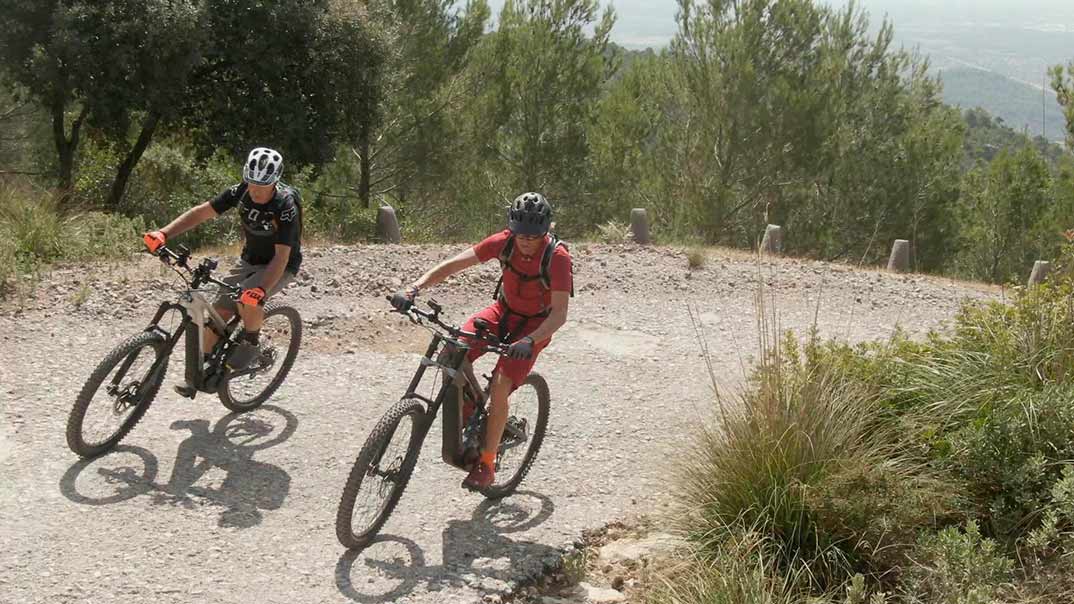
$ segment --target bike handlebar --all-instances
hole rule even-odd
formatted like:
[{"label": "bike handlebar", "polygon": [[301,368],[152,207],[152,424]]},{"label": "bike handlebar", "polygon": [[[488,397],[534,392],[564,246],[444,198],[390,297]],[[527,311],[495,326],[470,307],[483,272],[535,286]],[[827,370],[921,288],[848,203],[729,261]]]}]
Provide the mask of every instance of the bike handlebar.
[{"label": "bike handlebar", "polygon": [[191,252],[186,246],[180,245],[177,252],[165,246],[161,246],[156,252],[149,252],[159,258],[163,263],[173,267],[177,266],[187,270],[191,275],[190,285],[194,289],[205,283],[210,283],[231,291],[234,294],[238,294],[242,291],[241,287],[227,283],[213,277],[210,273],[217,268],[218,264],[215,260],[206,258],[195,268],[190,268],[189,263]]},{"label": "bike handlebar", "polygon": [[[432,311],[426,311],[419,308],[416,304],[412,304],[406,311],[395,309],[391,311],[407,316],[412,322],[420,324],[422,319],[428,320],[443,330],[455,340],[466,338],[481,341],[487,350],[502,356],[506,355],[509,347],[497,337],[484,330],[478,330],[478,332],[470,332],[443,322],[439,317],[442,308],[433,299],[428,302]],[[387,296],[388,301],[392,301],[392,296]]]}]

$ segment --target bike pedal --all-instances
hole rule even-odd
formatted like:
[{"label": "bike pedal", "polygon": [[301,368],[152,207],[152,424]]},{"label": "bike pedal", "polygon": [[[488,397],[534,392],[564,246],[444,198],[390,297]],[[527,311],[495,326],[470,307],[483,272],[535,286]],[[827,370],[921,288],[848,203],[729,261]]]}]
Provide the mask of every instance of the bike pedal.
[{"label": "bike pedal", "polygon": [[174,391],[178,394],[189,399],[193,400],[197,393],[197,389],[191,386],[185,384],[181,385],[174,385]]}]

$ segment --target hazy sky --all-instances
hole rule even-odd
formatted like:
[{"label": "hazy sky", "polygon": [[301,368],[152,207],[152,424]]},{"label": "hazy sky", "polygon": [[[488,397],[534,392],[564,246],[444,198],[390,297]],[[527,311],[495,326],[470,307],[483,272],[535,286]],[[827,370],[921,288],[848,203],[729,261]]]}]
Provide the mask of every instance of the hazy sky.
[{"label": "hazy sky", "polygon": [[[898,32],[899,26],[926,27],[941,19],[946,23],[954,22],[1036,28],[1046,26],[1074,33],[1074,0],[866,0],[861,3],[878,22],[881,15],[888,14],[893,18]],[[617,13],[617,21],[612,37],[616,42],[629,46],[662,46],[676,31],[675,16],[678,5],[676,0],[610,0]],[[489,0],[494,15],[498,14],[504,0]],[[843,6],[847,0],[828,0],[832,4]]]}]

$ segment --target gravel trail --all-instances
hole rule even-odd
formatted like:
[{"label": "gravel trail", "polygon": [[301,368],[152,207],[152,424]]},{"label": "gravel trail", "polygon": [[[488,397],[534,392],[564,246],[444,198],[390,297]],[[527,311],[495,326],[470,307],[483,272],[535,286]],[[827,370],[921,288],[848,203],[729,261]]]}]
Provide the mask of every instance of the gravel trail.
[{"label": "gravel trail", "polygon": [[[378,543],[355,555],[343,552],[332,530],[338,497],[358,450],[379,416],[403,393],[429,334],[388,313],[384,295],[459,248],[455,246],[343,246],[309,249],[300,279],[281,297],[300,310],[305,324],[305,341],[291,375],[268,405],[250,414],[232,417],[213,396],[183,399],[170,390],[181,373],[182,350],[174,354],[167,382],[145,417],[116,452],[89,462],[80,461],[65,447],[64,426],[76,394],[98,361],[122,339],[144,327],[161,300],[171,297],[177,281],[151,258],[140,257],[122,266],[57,268],[30,294],[0,307],[0,603],[124,602],[285,603],[300,602],[492,602],[551,563],[582,531],[627,515],[658,512],[668,503],[667,462],[697,424],[710,418],[712,388],[692,314],[699,323],[720,387],[736,387],[757,348],[756,293],[762,283],[783,328],[806,330],[815,319],[822,335],[854,341],[887,337],[897,324],[914,333],[942,326],[963,299],[999,299],[999,290],[945,279],[854,270],[845,266],[787,259],[762,261],[726,251],[710,251],[705,267],[690,272],[682,249],[595,245],[574,246],[577,295],[571,302],[570,320],[536,364],[552,388],[552,415],[543,450],[519,494],[494,505],[459,488],[462,473],[439,462],[439,422],[430,433],[412,481]],[[489,302],[497,268],[495,262],[456,278],[432,294],[457,322]]]}]

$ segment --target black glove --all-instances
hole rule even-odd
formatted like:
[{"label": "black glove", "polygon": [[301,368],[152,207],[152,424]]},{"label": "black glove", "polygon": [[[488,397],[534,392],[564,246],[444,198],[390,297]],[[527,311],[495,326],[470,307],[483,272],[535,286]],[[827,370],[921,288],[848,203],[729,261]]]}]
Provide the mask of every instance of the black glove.
[{"label": "black glove", "polygon": [[394,294],[391,299],[391,303],[394,308],[400,312],[408,312],[414,303],[414,299],[417,294],[417,288],[413,288],[406,291],[401,291]]},{"label": "black glove", "polygon": [[507,352],[508,356],[512,359],[521,360],[529,360],[533,355],[534,340],[528,336],[523,338],[510,345]]}]

